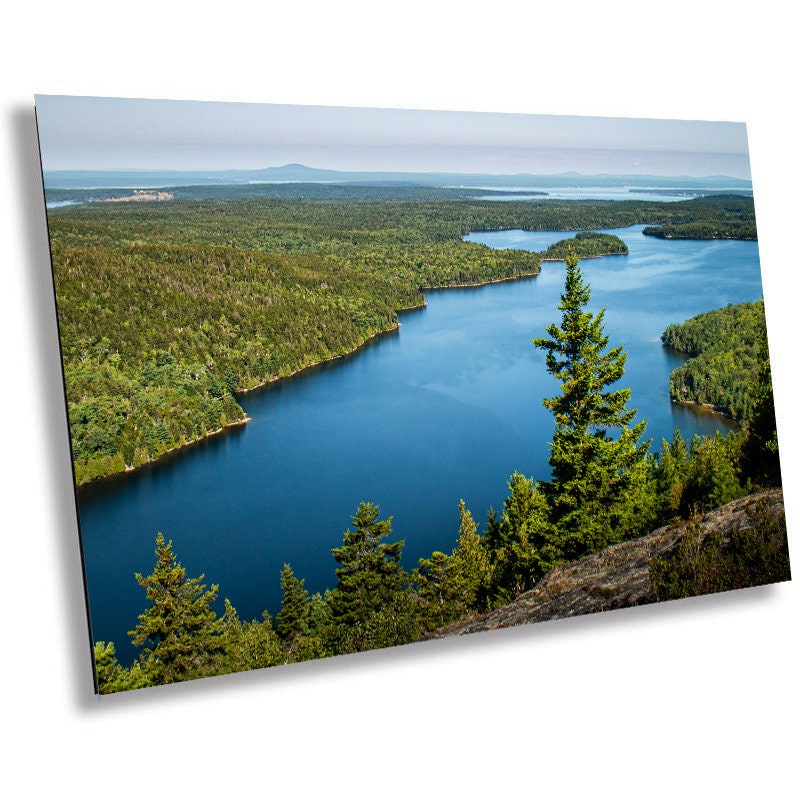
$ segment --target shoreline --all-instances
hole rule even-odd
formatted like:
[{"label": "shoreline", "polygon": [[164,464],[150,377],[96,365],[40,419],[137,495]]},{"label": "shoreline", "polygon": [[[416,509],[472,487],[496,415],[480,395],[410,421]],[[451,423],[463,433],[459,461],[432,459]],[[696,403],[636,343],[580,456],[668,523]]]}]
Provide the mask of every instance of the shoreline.
[{"label": "shoreline", "polygon": [[[373,334],[346,352],[304,365],[283,376],[277,376],[250,387],[235,391],[234,396],[247,394],[258,390],[267,388],[284,380],[290,379],[307,370],[337,361],[354,355],[360,350],[379,337],[398,330],[402,323],[398,320],[395,324]],[[165,451],[157,457],[137,466],[126,464],[124,470],[80,483],[75,484],[76,489],[96,484],[119,475],[132,473],[142,468],[155,464],[166,456],[176,453],[212,437],[225,432],[230,428],[244,425],[252,419],[243,408],[244,418],[233,421],[202,436],[171,448]],[[541,263],[561,261],[563,259],[540,259],[540,265],[536,272],[527,273],[475,283],[459,284],[450,284],[437,287],[425,286],[419,287],[423,300],[418,304],[394,310],[399,314],[424,309],[427,305],[424,292],[452,289],[480,288],[490,285],[527,279],[536,278],[541,273]],[[611,255],[627,255],[625,254],[607,254]],[[599,255],[589,257],[604,257]]]},{"label": "shoreline", "polygon": [[126,464],[123,470],[105,475],[79,483],[75,483],[75,489],[79,490],[84,487],[93,486],[103,481],[125,474],[131,473],[154,464],[167,456],[191,447],[225,431],[230,428],[244,425],[253,419],[244,412],[245,416],[217,429],[207,432],[203,435],[187,441],[183,444],[175,446],[166,450],[157,457],[136,466]]},{"label": "shoreline", "polygon": [[[277,376],[250,387],[236,391],[234,395],[243,395],[268,387],[281,381],[290,379],[307,370],[327,364],[352,356],[377,338],[398,330],[401,324],[399,318],[396,323],[371,335],[346,352],[304,365],[283,376]],[[136,466],[126,464],[124,470],[87,481],[75,484],[76,489],[96,484],[119,475],[132,473],[142,468],[155,464],[166,456],[175,453],[226,431],[230,428],[244,425],[252,419],[243,408],[244,419],[237,420],[195,439],[169,449],[155,458]],[[419,287],[422,294],[422,300],[419,304],[394,310],[398,315],[405,312],[411,312],[425,308],[427,304],[424,292],[442,289],[461,288],[478,288],[486,285],[537,277],[541,269],[534,273],[508,277],[472,284],[452,284],[440,287]]]},{"label": "shoreline", "polygon": [[[156,458],[138,466],[126,465],[122,473],[129,473],[155,462],[168,455],[203,441],[225,431],[230,428],[243,425],[252,420],[245,412],[245,417],[229,423],[212,431],[207,432],[201,436],[166,450]],[[81,486],[101,480],[106,477],[113,477],[110,475],[80,484]],[[115,475],[120,473],[112,473]]]},{"label": "shoreline", "polygon": [[[420,291],[424,292],[429,291],[438,291],[459,288],[479,288],[490,285],[527,279],[536,277],[541,273],[541,268],[534,273],[529,273],[475,283],[457,284],[450,284],[436,287],[428,286],[424,286],[420,287]],[[425,303],[420,306],[407,309],[399,309],[398,313],[408,310],[415,310],[415,308],[424,307]]]},{"label": "shoreline", "polygon": [[670,400],[675,404],[687,406],[692,406],[703,409],[711,413],[717,414],[741,426],[742,423],[725,410],[712,403],[702,403],[695,401],[676,398],[671,397]]},{"label": "shoreline", "polygon": [[[630,253],[600,253],[602,254],[586,255],[581,256],[576,254],[579,260],[583,260],[613,256],[626,256]],[[548,262],[551,263],[564,261],[564,259],[556,257],[552,258],[545,258],[541,258],[542,263]]]},{"label": "shoreline", "polygon": [[[165,457],[190,447],[212,437],[225,432],[234,427],[242,426],[253,419],[242,409],[245,416],[241,419],[234,420],[226,425],[206,433],[201,436],[166,450],[157,457],[135,466],[126,464],[124,470],[75,484],[76,489],[96,484],[119,475],[128,474],[157,463]],[[307,370],[351,356],[377,338],[391,332],[398,330],[401,324],[399,321],[387,329],[376,332],[347,352],[305,365],[284,376],[277,376],[268,380],[245,389],[237,390],[234,395],[240,395],[266,388],[281,381],[290,379]],[[412,311],[424,308],[426,304],[424,302],[419,305],[397,310],[397,314],[407,311]]]}]

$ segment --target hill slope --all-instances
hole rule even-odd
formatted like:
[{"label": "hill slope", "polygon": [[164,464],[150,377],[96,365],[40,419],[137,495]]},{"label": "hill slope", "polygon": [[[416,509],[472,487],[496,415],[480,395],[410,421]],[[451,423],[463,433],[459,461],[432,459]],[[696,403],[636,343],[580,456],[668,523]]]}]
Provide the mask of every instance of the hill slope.
[{"label": "hill slope", "polygon": [[775,520],[779,522],[785,537],[783,489],[771,489],[763,492],[738,499],[705,515],[696,526],[687,521],[660,528],[640,538],[618,544],[551,571],[532,589],[509,604],[482,615],[469,618],[431,634],[431,638],[441,638],[646,604],[656,601],[651,583],[650,564],[655,558],[668,559],[677,556],[688,531],[697,531],[697,546],[718,534],[727,542],[733,534],[753,526],[752,514],[760,506]]}]

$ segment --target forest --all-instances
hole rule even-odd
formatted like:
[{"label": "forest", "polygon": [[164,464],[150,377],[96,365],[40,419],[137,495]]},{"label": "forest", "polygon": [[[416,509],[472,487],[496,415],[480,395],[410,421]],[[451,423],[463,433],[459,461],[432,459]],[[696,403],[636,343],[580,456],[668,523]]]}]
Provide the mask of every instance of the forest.
[{"label": "forest", "polygon": [[729,195],[719,195],[701,199],[696,202],[712,213],[690,220],[675,220],[662,225],[645,227],[642,234],[664,238],[687,239],[728,239],[757,240],[757,233],[752,198],[747,198]]},{"label": "forest", "polygon": [[182,200],[142,203],[94,203],[47,210],[76,481],[77,485],[138,466],[246,419],[237,395],[314,364],[352,352],[372,337],[397,327],[399,311],[423,305],[425,288],[484,283],[537,275],[544,254],[494,249],[461,240],[470,231],[510,229],[585,231],[573,243],[579,256],[623,251],[624,245],[589,232],[594,228],[723,220],[752,212],[752,199],[721,196],[671,203],[632,201],[399,201],[385,199],[404,187],[317,188],[318,196],[349,192],[347,199],[305,200],[258,198]]},{"label": "forest", "polygon": [[[281,607],[273,617],[266,609],[260,620],[242,620],[227,599],[220,615],[215,608],[220,586],[204,584],[204,576],[188,577],[163,533],[156,534],[154,570],[134,576],[149,603],[128,635],[141,654],[130,667],[119,663],[113,642],[96,642],[94,652],[98,691],[103,694],[410,643],[467,616],[500,607],[536,585],[551,569],[680,519],[700,519],[703,513],[750,492],[756,486],[780,485],[774,411],[768,365],[759,372],[750,421],[733,433],[685,441],[678,430],[654,456],[645,437],[646,420],[636,420],[629,389],[619,387],[627,358],[622,346],[610,346],[602,315],[586,311],[592,291],[584,280],[574,249],[567,248],[565,287],[559,307],[562,313],[532,344],[545,353],[546,370],[560,382],[559,393],[542,401],[554,417],[549,480],[538,481],[516,472],[509,477],[508,494],[499,513],[490,509],[482,532],[462,500],[459,504],[459,527],[451,553],[435,552],[407,571],[401,563],[404,541],[391,541],[392,521],[374,502],[361,501],[332,556],[336,563],[336,586],[311,597],[288,563],[280,570]],[[691,539],[674,560],[655,559],[650,566],[655,600],[789,579],[789,566],[784,531],[771,518],[753,519],[751,526],[737,532],[728,545],[713,537],[707,548],[692,547]]]},{"label": "forest", "polygon": [[758,375],[764,363],[769,361],[763,299],[756,302],[733,305],[699,315],[681,324],[670,325],[660,337],[666,346],[692,357],[670,374],[670,395],[673,400],[710,405],[740,422],[749,421],[756,405],[755,389],[758,385]]},{"label": "forest", "polygon": [[[175,199],[186,200],[271,198],[301,202],[316,201],[361,202],[422,202],[478,199],[482,197],[523,195],[527,196],[538,195],[546,196],[546,192],[483,189],[485,188],[420,186],[395,183],[354,184],[350,183],[335,184],[291,182],[287,183],[260,183],[182,186],[157,188],[151,191],[169,192]],[[64,189],[51,187],[46,190],[47,202],[93,203],[102,202],[130,195],[132,190],[123,188]]]}]

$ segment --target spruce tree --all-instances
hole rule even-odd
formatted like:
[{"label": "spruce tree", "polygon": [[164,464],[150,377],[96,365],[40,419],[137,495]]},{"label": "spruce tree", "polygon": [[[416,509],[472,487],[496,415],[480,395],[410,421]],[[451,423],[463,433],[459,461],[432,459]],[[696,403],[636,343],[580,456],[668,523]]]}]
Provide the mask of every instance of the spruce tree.
[{"label": "spruce tree", "polygon": [[94,653],[97,684],[97,690],[99,694],[107,694],[148,687],[153,685],[152,670],[148,669],[147,663],[143,664],[136,660],[130,668],[125,668],[117,661],[114,642],[105,643],[101,641],[95,644]]},{"label": "spruce tree", "polygon": [[477,531],[477,526],[471,513],[466,507],[463,498],[459,503],[459,530],[458,543],[451,555],[452,564],[451,571],[453,581],[457,584],[460,596],[467,609],[486,610],[490,581],[491,569],[484,541]]},{"label": "spruce tree", "polygon": [[362,650],[404,643],[412,640],[416,634],[411,599],[408,587],[409,577],[400,564],[404,541],[389,543],[382,542],[391,532],[391,517],[378,521],[379,506],[363,501],[352,518],[354,530],[346,530],[342,547],[332,549],[333,556],[340,565],[336,570],[337,584],[328,597],[333,623],[338,627],[341,638],[340,647],[350,650]]},{"label": "spruce tree", "polygon": [[460,601],[458,590],[451,578],[452,559],[441,551],[434,551],[429,558],[420,558],[418,567],[413,570],[412,577],[420,607],[419,614],[422,625],[429,630],[434,630],[458,618],[465,608]]},{"label": "spruce tree", "polygon": [[683,500],[687,482],[690,456],[689,445],[683,437],[679,429],[675,428],[672,441],[662,440],[662,448],[654,472],[658,511],[658,519],[660,523],[667,523],[678,517],[684,505]]},{"label": "spruce tree", "polygon": [[561,393],[542,402],[555,416],[555,427],[549,460],[553,480],[543,486],[555,527],[550,540],[552,553],[569,561],[645,530],[652,518],[653,494],[649,484],[650,471],[647,453],[649,441],[639,442],[647,424],[644,420],[632,425],[637,410],[626,408],[631,392],[626,388],[612,388],[624,374],[626,354],[621,346],[609,349],[603,325],[605,309],[595,314],[585,310],[590,298],[590,287],[585,283],[574,251],[569,248],[566,264],[565,289],[558,307],[562,314],[561,325],[552,324],[545,329],[549,337],[534,338],[533,344],[546,352],[547,370],[560,381]]},{"label": "spruce tree", "polygon": [[261,621],[254,620],[242,623],[237,612],[228,599],[225,599],[225,612],[222,619],[225,642],[225,652],[218,669],[220,673],[237,672],[263,668],[285,663],[287,659],[274,628],[269,614],[264,610]]},{"label": "spruce tree", "polygon": [[762,345],[762,364],[757,376],[757,383],[755,388],[753,413],[746,427],[742,449],[742,468],[743,476],[760,485],[781,485],[781,479],[776,420],[770,362],[765,333]]},{"label": "spruce tree", "polygon": [[508,601],[528,589],[560,559],[552,553],[552,527],[550,523],[547,502],[539,484],[519,473],[514,473],[508,482],[509,494],[504,503],[503,512],[499,520],[495,522],[492,539],[493,549],[488,553],[492,569],[491,593],[493,605],[497,605]]},{"label": "spruce tree", "polygon": [[308,625],[309,609],[309,596],[304,587],[304,580],[297,580],[289,564],[284,564],[280,583],[283,594],[281,608],[276,618],[278,636],[284,646],[290,648],[298,638],[306,633]]},{"label": "spruce tree", "polygon": [[187,579],[185,570],[174,556],[171,540],[165,543],[163,534],[159,532],[156,539],[156,564],[152,573],[146,577],[136,573],[136,580],[145,590],[152,605],[139,615],[139,624],[129,633],[135,645],[143,646],[155,683],[171,683],[214,674],[218,659],[225,651],[224,626],[212,606],[219,588],[214,584],[208,591],[202,581],[204,576]]},{"label": "spruce tree", "polygon": [[418,567],[413,571],[412,579],[417,588],[417,596],[420,608],[420,623],[429,630],[433,630],[458,619],[471,610],[486,610],[488,594],[491,588],[491,577],[492,571],[488,553],[471,514],[462,499],[459,504],[459,534],[457,544],[449,556],[436,550],[429,558],[420,558]]}]

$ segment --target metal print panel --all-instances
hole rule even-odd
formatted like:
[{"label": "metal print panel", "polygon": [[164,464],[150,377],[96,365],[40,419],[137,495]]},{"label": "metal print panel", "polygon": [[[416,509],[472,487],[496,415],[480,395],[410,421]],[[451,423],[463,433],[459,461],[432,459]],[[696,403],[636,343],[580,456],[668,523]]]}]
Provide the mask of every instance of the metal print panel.
[{"label": "metal print panel", "polygon": [[96,684],[103,694],[780,581],[790,577],[755,216],[745,126],[737,123],[38,96],[37,113]]}]

